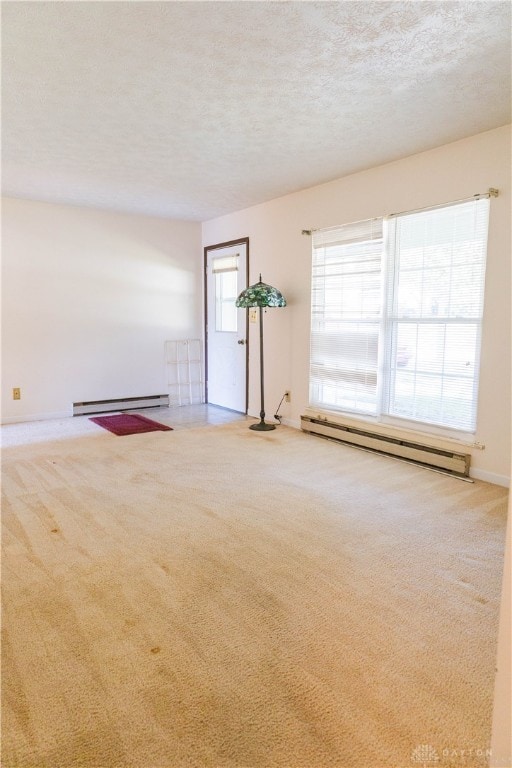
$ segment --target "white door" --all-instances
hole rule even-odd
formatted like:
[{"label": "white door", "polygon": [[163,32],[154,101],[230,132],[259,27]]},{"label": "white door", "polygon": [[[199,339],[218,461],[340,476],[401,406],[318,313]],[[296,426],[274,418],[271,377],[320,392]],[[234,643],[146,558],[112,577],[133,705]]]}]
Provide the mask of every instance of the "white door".
[{"label": "white door", "polygon": [[247,309],[236,309],[235,302],[236,298],[247,286],[248,238],[243,241],[206,247],[206,288],[207,402],[244,413],[247,411],[247,362],[248,358],[247,335]]}]

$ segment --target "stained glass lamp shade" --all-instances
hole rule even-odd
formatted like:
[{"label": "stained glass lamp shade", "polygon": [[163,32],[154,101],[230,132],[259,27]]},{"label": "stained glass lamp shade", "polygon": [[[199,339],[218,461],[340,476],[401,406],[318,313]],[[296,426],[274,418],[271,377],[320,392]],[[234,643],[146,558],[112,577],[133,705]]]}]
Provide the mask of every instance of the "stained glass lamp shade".
[{"label": "stained glass lamp shade", "polygon": [[260,420],[258,423],[250,425],[250,429],[258,431],[269,431],[275,429],[276,424],[269,424],[265,422],[264,397],[264,366],[263,343],[263,309],[270,307],[282,307],[286,306],[286,300],[278,289],[262,282],[261,275],[259,282],[245,289],[238,297],[235,303],[238,308],[250,308],[259,307],[260,355],[260,387],[261,395]]}]

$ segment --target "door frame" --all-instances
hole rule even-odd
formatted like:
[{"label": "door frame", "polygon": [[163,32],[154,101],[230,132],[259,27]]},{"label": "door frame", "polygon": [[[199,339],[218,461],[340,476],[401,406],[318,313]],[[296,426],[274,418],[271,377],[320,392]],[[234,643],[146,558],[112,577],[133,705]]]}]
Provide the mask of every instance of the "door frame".
[{"label": "door frame", "polygon": [[[204,263],[203,267],[204,287],[204,346],[205,352],[204,356],[205,360],[205,402],[209,403],[208,396],[208,299],[207,276],[207,266],[208,256],[211,251],[238,245],[244,245],[246,250],[246,288],[249,284],[249,237],[244,237],[233,240],[215,244],[204,247]],[[245,373],[245,379],[246,383],[245,392],[245,415],[248,411],[249,393],[249,321],[248,312],[246,312],[246,321],[245,336],[246,340],[245,349],[246,353],[245,364],[246,368]]]}]

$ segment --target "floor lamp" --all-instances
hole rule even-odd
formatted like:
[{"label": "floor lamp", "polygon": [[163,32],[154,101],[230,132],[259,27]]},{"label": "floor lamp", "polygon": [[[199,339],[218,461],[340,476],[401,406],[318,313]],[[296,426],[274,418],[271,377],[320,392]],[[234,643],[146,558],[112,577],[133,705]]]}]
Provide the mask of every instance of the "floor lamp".
[{"label": "floor lamp", "polygon": [[260,385],[261,397],[260,422],[250,425],[250,429],[258,431],[269,431],[275,429],[276,424],[269,424],[265,422],[264,397],[264,365],[263,342],[263,310],[268,307],[282,307],[286,306],[286,300],[276,288],[262,282],[260,273],[259,282],[247,288],[240,294],[236,300],[236,307],[249,309],[250,308],[259,307],[260,362]]}]

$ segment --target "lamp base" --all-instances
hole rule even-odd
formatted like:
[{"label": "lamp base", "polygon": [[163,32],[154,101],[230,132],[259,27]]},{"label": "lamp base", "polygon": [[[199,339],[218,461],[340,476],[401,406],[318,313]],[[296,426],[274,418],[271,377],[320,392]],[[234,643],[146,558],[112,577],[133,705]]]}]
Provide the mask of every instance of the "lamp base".
[{"label": "lamp base", "polygon": [[269,424],[263,421],[261,421],[255,424],[252,424],[248,427],[252,430],[259,431],[270,431],[275,429],[277,425],[273,424]]}]

